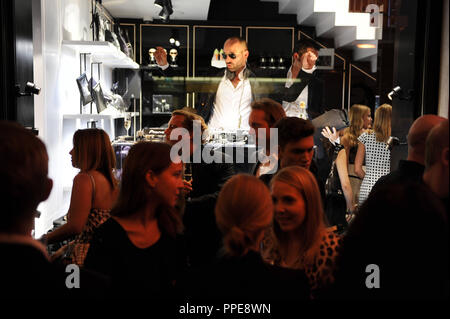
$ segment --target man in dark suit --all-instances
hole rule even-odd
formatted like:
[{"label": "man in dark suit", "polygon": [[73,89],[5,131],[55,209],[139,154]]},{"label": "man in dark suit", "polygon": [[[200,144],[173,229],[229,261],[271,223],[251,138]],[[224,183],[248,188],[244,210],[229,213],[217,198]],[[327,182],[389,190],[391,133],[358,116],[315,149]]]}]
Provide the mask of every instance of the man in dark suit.
[{"label": "man in dark suit", "polygon": [[0,251],[2,258],[0,266],[0,295],[10,298],[36,298],[35,293],[43,294],[41,298],[47,297],[52,298],[56,297],[64,291],[64,280],[61,272],[57,273],[51,264],[45,246],[33,239],[31,235],[36,217],[36,210],[39,203],[47,199],[51,191],[53,183],[48,176],[48,157],[45,146],[38,138],[16,123],[8,122],[0,122],[0,150],[2,154],[0,169],[1,188],[0,193],[2,206],[0,214]]},{"label": "man in dark suit", "polygon": [[410,127],[407,138],[408,142],[408,156],[406,160],[401,160],[397,169],[379,179],[372,188],[371,193],[372,193],[379,189],[396,184],[400,184],[408,182],[413,182],[420,183],[425,169],[425,142],[430,131],[438,124],[445,120],[445,118],[435,115],[427,114],[416,119]]},{"label": "man in dark suit", "polygon": [[[268,173],[272,173],[272,170],[277,170],[276,166],[278,161],[278,148],[276,144],[274,149],[271,148],[271,140],[270,129],[275,127],[275,124],[282,118],[286,116],[281,104],[269,98],[263,98],[252,103],[251,107],[251,111],[249,119],[250,133],[254,138],[257,148],[257,152],[260,152],[269,157],[265,163],[262,163],[258,160],[252,168],[251,173],[257,177]],[[261,138],[261,142],[265,142],[263,146],[259,144]],[[260,136],[259,133],[264,133],[264,136]]]},{"label": "man in dark suit", "polygon": [[[167,143],[174,145],[178,143],[184,138],[189,140],[189,150],[190,152],[189,161],[186,165],[191,166],[192,176],[192,181],[185,181],[185,192],[186,198],[183,219],[185,230],[187,249],[190,264],[194,266],[210,263],[215,257],[220,246],[221,235],[216,225],[214,213],[215,204],[219,193],[222,187],[225,183],[235,172],[230,160],[225,161],[226,155],[216,150],[207,149],[202,143],[200,139],[196,141],[195,134],[194,120],[200,125],[200,130],[199,135],[203,134],[207,127],[202,117],[194,113],[196,111],[185,109],[173,111],[168,127],[165,132]],[[184,128],[190,134],[187,136],[171,136],[172,132],[178,128]],[[203,159],[206,155],[215,161],[209,163]],[[196,153],[201,156],[196,157]]]},{"label": "man in dark suit", "polygon": [[429,188],[443,203],[448,217],[449,211],[449,133],[449,120],[445,119],[439,124],[431,130],[426,140],[425,159],[425,170],[423,176],[423,181]]},{"label": "man in dark suit", "polygon": [[48,155],[44,143],[32,133],[16,123],[0,121],[0,151],[2,155],[0,169],[0,200],[2,204],[0,211],[0,255],[2,259],[0,266],[0,296],[8,298],[33,299],[46,299],[93,298],[105,298],[110,285],[109,279],[95,273],[81,269],[75,270],[72,266],[66,274],[67,269],[64,265],[52,264],[46,248],[41,242],[33,239],[32,234],[35,219],[38,215],[36,210],[39,204],[47,199],[50,194],[53,184],[52,180],[48,177]]},{"label": "man in dark suit", "polygon": [[[216,79],[196,93],[197,97],[197,103],[196,108],[199,115],[202,116],[210,129],[222,129],[226,130],[245,129],[249,129],[248,122],[250,111],[250,103],[260,97],[261,88],[256,79],[256,75],[247,67],[247,59],[249,55],[246,40],[237,37],[233,37],[225,40],[223,58],[226,63],[226,68],[218,72],[212,71],[210,75]],[[167,54],[162,47],[158,47],[155,53],[156,60],[166,76],[170,76],[174,73],[167,61]]]},{"label": "man in dark suit", "polygon": [[318,46],[312,41],[308,39],[302,39],[296,43],[292,57],[292,65],[288,72],[283,99],[283,105],[287,116],[300,116],[300,108],[305,108],[307,113],[308,119],[312,119],[318,116],[324,112],[323,100],[324,84],[322,80],[318,77],[318,71],[315,64],[318,58]]}]

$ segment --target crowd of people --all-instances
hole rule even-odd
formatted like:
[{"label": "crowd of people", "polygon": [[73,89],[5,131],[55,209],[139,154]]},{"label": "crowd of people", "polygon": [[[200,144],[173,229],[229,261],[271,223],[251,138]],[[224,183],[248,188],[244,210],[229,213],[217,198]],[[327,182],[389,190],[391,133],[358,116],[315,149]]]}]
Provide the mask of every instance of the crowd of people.
[{"label": "crowd of people", "polygon": [[[408,158],[394,171],[390,166],[391,106],[385,104],[376,109],[373,124],[369,107],[354,104],[349,111],[349,126],[341,132],[329,127],[324,130],[324,144],[332,161],[325,179],[318,174],[314,137],[316,129],[310,120],[287,116],[282,104],[269,99],[254,100],[245,116],[252,135],[264,133],[256,141],[271,141],[270,128],[278,129],[278,152],[268,149],[258,150],[275,159],[276,166],[257,162],[248,174],[237,174],[226,155],[215,149],[214,156],[220,162],[192,161],[192,155],[206,146],[194,142],[194,124],[197,120],[203,133],[207,128],[205,118],[188,109],[175,110],[167,126],[165,143],[141,141],[132,146],[124,162],[120,182],[114,176],[115,160],[108,135],[100,128],[77,130],[73,136],[72,164],[81,171],[74,178],[67,223],[35,240],[31,236],[37,206],[48,198],[53,182],[48,176],[48,156],[43,142],[18,124],[0,121],[0,150],[3,155],[0,167],[2,207],[0,229],[0,251],[5,259],[0,265],[1,288],[13,297],[31,296],[28,285],[45,289],[45,297],[92,296],[99,298],[130,298],[188,300],[243,300],[382,299],[448,298],[448,242],[449,120],[433,115],[422,115],[412,124],[408,134]],[[230,72],[235,69],[239,54],[246,58],[246,48],[242,42],[232,39],[225,44],[225,54],[230,60]],[[292,77],[303,72],[313,88],[314,49],[293,57],[304,64],[312,64],[311,72],[299,71],[293,63]],[[68,289],[64,266],[71,264],[80,267],[81,289]],[[191,157],[187,160],[172,151],[174,144],[187,140]],[[51,257],[45,245],[64,240],[70,241]],[[228,79],[236,89],[240,77],[226,76],[217,94],[225,94]],[[224,100],[218,100],[208,114],[214,124],[222,115],[211,110],[225,106]],[[178,128],[184,128],[187,136],[171,134]],[[184,173],[188,165],[193,178],[187,180]]]}]

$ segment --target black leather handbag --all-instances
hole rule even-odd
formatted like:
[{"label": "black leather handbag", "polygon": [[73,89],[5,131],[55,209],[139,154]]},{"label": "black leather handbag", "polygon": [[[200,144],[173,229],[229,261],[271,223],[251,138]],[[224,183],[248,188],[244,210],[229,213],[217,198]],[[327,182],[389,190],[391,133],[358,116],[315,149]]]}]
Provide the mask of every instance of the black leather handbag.
[{"label": "black leather handbag", "polygon": [[115,33],[117,37],[120,46],[120,50],[125,54],[128,56],[127,51],[127,46],[124,38],[121,31],[122,31],[118,25],[116,23],[115,28]]},{"label": "black leather handbag", "polygon": [[121,49],[120,46],[118,39],[115,33],[108,30],[105,30],[105,40],[111,43],[115,46],[120,50]]},{"label": "black leather handbag", "polygon": [[325,194],[328,195],[343,195],[342,187],[340,181],[339,176],[336,165],[336,161],[339,151],[343,149],[343,145],[339,145],[335,147],[333,155],[331,168],[328,176],[325,183]]}]

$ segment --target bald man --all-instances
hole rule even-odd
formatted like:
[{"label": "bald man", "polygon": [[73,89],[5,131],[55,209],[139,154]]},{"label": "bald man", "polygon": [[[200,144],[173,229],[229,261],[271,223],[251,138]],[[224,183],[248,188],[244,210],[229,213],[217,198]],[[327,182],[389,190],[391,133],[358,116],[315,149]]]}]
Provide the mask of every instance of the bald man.
[{"label": "bald man", "polygon": [[226,63],[226,70],[217,90],[216,96],[210,112],[210,119],[207,125],[213,129],[219,129],[232,130],[240,128],[249,129],[248,123],[249,115],[251,110],[250,106],[252,101],[252,92],[246,69],[247,60],[249,53],[246,42],[237,38],[230,38],[224,42],[224,52],[223,57]]},{"label": "bald man", "polygon": [[425,169],[424,162],[425,164],[425,142],[430,131],[440,123],[446,119],[436,115],[428,115],[424,115],[416,119],[411,126],[407,135],[408,145],[408,156],[406,160],[400,160],[398,169],[380,178],[372,188],[371,193],[383,186],[389,186],[394,184],[410,182],[420,182]]},{"label": "bald man", "polygon": [[449,185],[449,121],[448,118],[432,129],[426,140],[425,159],[425,170],[423,176],[423,181],[433,192],[438,197],[443,201],[448,211]]},{"label": "bald man", "polygon": [[[257,92],[261,92],[260,86],[256,80],[256,75],[251,71],[247,65],[247,61],[249,53],[246,41],[238,37],[231,37],[226,40],[223,47],[224,54],[221,56],[226,63],[226,68],[222,70],[214,69],[208,71],[209,75],[214,79],[207,86],[196,92],[197,101],[196,106],[198,114],[202,116],[210,129],[229,130],[243,129],[248,130],[250,129],[248,121],[251,110],[250,104],[257,99],[263,96]],[[155,54],[156,60],[159,66],[163,69],[167,76],[171,76],[171,68],[167,62],[166,54],[162,48],[158,48]]]}]

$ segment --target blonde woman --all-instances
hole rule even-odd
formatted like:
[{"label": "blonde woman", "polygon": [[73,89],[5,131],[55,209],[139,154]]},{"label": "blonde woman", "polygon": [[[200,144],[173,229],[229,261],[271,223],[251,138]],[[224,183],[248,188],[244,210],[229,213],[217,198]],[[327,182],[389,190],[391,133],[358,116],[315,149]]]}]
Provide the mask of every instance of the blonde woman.
[{"label": "blonde woman", "polygon": [[[365,132],[368,132],[371,127],[372,123],[371,111],[369,107],[361,104],[355,104],[350,108],[349,115],[349,127],[342,131],[342,137],[340,142],[344,149],[340,151],[336,161],[336,166],[340,168],[339,173],[341,183],[344,188],[344,193],[346,197],[347,207],[347,211],[353,211],[355,205],[351,204],[352,208],[348,207],[350,203],[358,203],[359,192],[362,180],[355,172],[355,158],[357,153],[358,143],[358,137]],[[333,134],[330,129],[322,131],[322,134],[334,144],[338,137],[339,132],[333,131]],[[345,185],[349,182],[351,187],[352,199],[348,198],[350,193]],[[348,174],[348,180],[343,175]]]},{"label": "blonde woman", "polygon": [[[358,139],[358,148],[355,160],[355,172],[359,177],[363,179],[360,190],[359,199],[360,206],[367,198],[373,186],[380,177],[390,173],[390,151],[387,147],[387,142],[391,134],[391,126],[392,106],[383,103],[375,112],[374,128],[372,132],[364,132]],[[366,164],[366,171],[363,170],[362,167],[364,160]]]},{"label": "blonde woman", "polygon": [[339,237],[327,229],[324,220],[324,215],[320,193],[316,180],[310,171],[298,166],[291,166],[281,170],[271,181],[271,191],[274,204],[274,217],[272,233],[265,241],[263,253],[266,260],[276,265],[288,268],[304,270],[308,278],[312,292],[314,298],[321,290],[333,282],[333,267],[339,241]]},{"label": "blonde woman", "polygon": [[[75,263],[82,265],[87,252],[87,246],[93,230],[110,217],[109,213],[118,195],[118,185],[113,173],[115,166],[115,157],[108,134],[99,128],[77,130],[73,135],[73,147],[70,153],[72,157],[72,165],[81,171],[74,177],[70,204],[67,217],[68,222],[40,239],[48,244],[66,240],[76,235],[75,239],[69,246],[65,247],[64,252],[68,258],[68,262]],[[55,258],[59,256],[64,251],[60,251]]]},{"label": "blonde woman", "polygon": [[349,127],[344,130],[344,135],[341,142],[345,149],[348,172],[349,179],[353,195],[353,203],[358,203],[359,193],[362,180],[355,172],[355,161],[358,145],[358,137],[365,132],[368,132],[371,127],[372,123],[371,111],[369,107],[364,105],[356,104],[351,107],[349,114],[349,119],[350,123]]},{"label": "blonde woman", "polygon": [[223,236],[223,253],[217,262],[197,272],[192,273],[184,284],[188,296],[218,299],[222,300],[227,297],[261,300],[288,299],[307,299],[309,294],[309,288],[304,272],[294,271],[271,265],[265,263],[259,253],[261,244],[266,230],[270,227],[273,217],[273,206],[269,189],[262,181],[252,175],[239,174],[231,178],[224,186],[219,195],[215,210],[216,222]]},{"label": "blonde woman", "polygon": [[240,257],[252,252],[258,252],[260,243],[264,236],[264,232],[271,223],[273,216],[273,207],[270,193],[266,186],[259,180],[255,177],[248,175],[241,174],[234,177],[225,184],[219,195],[215,210],[216,222],[223,235],[224,254],[230,256],[235,256]]},{"label": "blonde woman", "polygon": [[341,144],[346,148],[347,153],[350,153],[350,149],[354,147],[357,148],[358,142],[358,137],[363,133],[368,131],[371,127],[372,122],[371,111],[368,106],[357,104],[355,104],[350,108],[349,117],[350,126],[344,130],[344,135],[342,138]]}]

